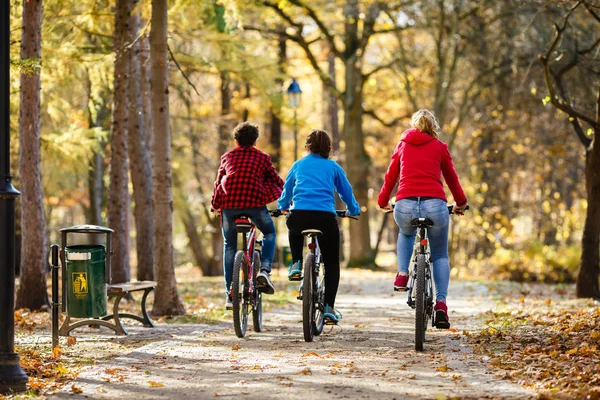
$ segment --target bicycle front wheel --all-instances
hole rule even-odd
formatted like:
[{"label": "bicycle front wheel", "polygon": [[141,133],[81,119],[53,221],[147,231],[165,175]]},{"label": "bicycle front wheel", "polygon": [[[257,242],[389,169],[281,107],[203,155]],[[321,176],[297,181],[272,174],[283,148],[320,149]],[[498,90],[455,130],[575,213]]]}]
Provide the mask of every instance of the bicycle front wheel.
[{"label": "bicycle front wheel", "polygon": [[252,311],[253,323],[253,328],[255,332],[262,332],[262,293],[256,289],[256,278],[260,270],[260,253],[255,250],[253,260],[253,279],[254,283],[253,288],[253,307]]},{"label": "bicycle front wheel", "polygon": [[416,310],[415,319],[415,351],[423,351],[423,344],[425,340],[425,334],[427,327],[427,320],[425,302],[425,285],[426,259],[424,254],[419,254],[417,257],[417,261],[416,265],[417,269],[417,273],[415,293],[415,312]]},{"label": "bicycle front wheel", "polygon": [[246,294],[248,291],[247,261],[244,252],[240,250],[235,255],[233,271],[233,279],[231,287],[232,295],[233,323],[235,332],[237,337],[242,338],[244,337],[246,332],[248,319],[248,303],[246,299]]},{"label": "bicycle front wheel", "polygon": [[304,273],[302,285],[302,295],[303,303],[302,307],[303,315],[303,326],[304,338],[306,342],[312,342],[314,334],[313,328],[314,324],[315,305],[314,296],[314,272],[315,254],[310,253],[305,256],[303,267],[304,267]]}]

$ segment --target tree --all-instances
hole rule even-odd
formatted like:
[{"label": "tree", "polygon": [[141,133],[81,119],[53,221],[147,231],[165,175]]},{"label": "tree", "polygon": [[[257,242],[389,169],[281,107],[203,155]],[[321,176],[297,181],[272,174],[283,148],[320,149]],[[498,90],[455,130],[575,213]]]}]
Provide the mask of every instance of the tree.
[{"label": "tree", "polygon": [[[270,109],[271,119],[269,140],[271,160],[276,169],[279,171],[281,166],[281,132],[282,122],[280,118],[283,98],[283,79],[278,78],[275,80],[276,88],[275,87],[276,92]],[[278,65],[280,74],[283,76],[285,72],[285,67],[287,56],[287,45],[285,35],[280,34],[278,40]]]},{"label": "tree", "polygon": [[130,281],[129,248],[129,230],[128,217],[129,203],[128,180],[128,111],[129,69],[130,59],[128,47],[130,16],[132,0],[118,0],[115,17],[114,47],[115,55],[114,80],[114,91],[111,146],[110,179],[108,206],[108,225],[114,232],[112,241],[114,254],[112,258],[112,282],[117,283]]},{"label": "tree", "polygon": [[[364,145],[363,118],[365,111],[364,107],[364,85],[372,75],[393,65],[398,59],[372,67],[365,60],[370,41],[375,36],[406,29],[395,19],[391,26],[376,27],[380,15],[383,11],[397,9],[401,4],[373,1],[346,0],[343,5],[343,20],[339,22],[339,5],[331,3],[316,5],[299,0],[291,0],[285,3],[265,0],[260,3],[275,12],[281,22],[290,30],[285,32],[286,39],[295,43],[302,49],[311,65],[327,88],[341,102],[344,112],[344,119],[342,135],[345,145],[345,160],[348,177],[353,186],[355,195],[362,208],[361,218],[353,226],[353,232],[350,238],[350,254],[349,265],[360,266],[374,265],[374,257],[370,241],[370,227],[368,207],[369,169],[371,162]],[[331,52],[345,66],[344,78],[345,86],[343,90],[338,89],[331,76],[321,66],[312,45],[321,41],[325,42]],[[254,27],[248,28],[276,35],[282,33],[276,29],[266,29]],[[308,37],[304,32],[305,25],[310,25],[315,28],[307,31],[316,31],[315,37]],[[319,15],[317,10],[329,11],[329,19]],[[293,17],[291,11],[299,9],[301,17]],[[339,25],[345,27],[341,33],[336,33],[334,28]],[[369,111],[369,115],[377,117],[374,111]],[[329,26],[325,21],[331,20]]]},{"label": "tree", "polygon": [[[598,29],[600,22],[600,15],[592,2],[584,1],[577,1],[566,14],[560,24],[555,24],[555,36],[545,54],[538,56],[544,68],[544,76],[550,103],[557,109],[567,114],[577,138],[584,148],[586,157],[585,166],[585,179],[587,198],[587,211],[583,230],[581,263],[577,278],[576,293],[578,297],[600,297],[599,281],[600,265],[600,141],[596,140],[600,134],[600,74],[598,48],[600,44],[600,37],[595,38],[588,32],[593,32],[590,25],[594,26]],[[588,98],[577,87],[585,88],[594,87],[597,92],[594,100]],[[571,17],[584,8],[587,12],[585,16],[579,15],[579,20],[572,22]],[[587,77],[586,85],[579,79],[583,76]],[[584,125],[590,126],[588,130],[584,130]]]},{"label": "tree", "polygon": [[41,176],[40,143],[40,68],[42,13],[42,0],[31,0],[23,2],[23,18],[21,48],[21,57],[24,62],[35,63],[35,67],[21,73],[21,86],[19,149],[19,167],[21,195],[21,269],[19,290],[17,296],[16,307],[37,310],[49,305],[46,287],[47,253],[45,238],[46,230]]},{"label": "tree", "polygon": [[154,279],[153,248],[152,190],[152,179],[150,162],[147,151],[145,121],[143,112],[144,108],[141,77],[140,60],[140,44],[137,37],[140,23],[140,18],[137,12],[132,12],[130,19],[130,31],[129,40],[131,44],[129,54],[130,71],[129,88],[129,105],[128,146],[135,207],[134,211],[136,230],[137,269],[137,279],[141,281]]},{"label": "tree", "polygon": [[167,43],[168,27],[168,13],[167,0],[152,0],[152,10],[150,39],[151,55],[152,103],[153,142],[152,147],[152,165],[153,187],[152,191],[154,228],[154,271],[158,284],[156,289],[153,315],[179,315],[185,312],[177,291],[174,268],[172,235],[173,227],[172,211],[173,213],[171,170],[169,111],[169,87]]}]

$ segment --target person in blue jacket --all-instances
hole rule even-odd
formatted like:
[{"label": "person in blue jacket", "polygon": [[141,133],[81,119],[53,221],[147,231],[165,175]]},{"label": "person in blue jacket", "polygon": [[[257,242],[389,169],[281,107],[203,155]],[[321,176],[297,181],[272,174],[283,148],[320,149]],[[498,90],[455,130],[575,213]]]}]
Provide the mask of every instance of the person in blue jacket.
[{"label": "person in blue jacket", "polygon": [[308,229],[318,229],[324,234],[318,239],[325,268],[325,308],[324,317],[327,323],[337,324],[342,316],[334,308],[340,277],[340,265],[339,260],[340,238],[335,209],[335,190],[347,206],[346,212],[348,216],[360,215],[360,207],[354,196],[351,186],[342,167],[330,158],[331,140],[327,132],[320,130],[312,130],[306,139],[305,147],[309,154],[293,164],[288,174],[282,194],[278,201],[278,206],[285,214],[289,210],[287,222],[291,252],[293,261],[289,268],[288,280],[301,280],[304,239],[301,231]]}]

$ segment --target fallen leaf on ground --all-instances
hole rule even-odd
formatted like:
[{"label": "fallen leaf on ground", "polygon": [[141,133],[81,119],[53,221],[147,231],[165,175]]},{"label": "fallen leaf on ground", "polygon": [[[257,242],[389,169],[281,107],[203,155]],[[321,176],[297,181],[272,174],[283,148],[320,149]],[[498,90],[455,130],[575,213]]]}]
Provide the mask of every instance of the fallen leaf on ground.
[{"label": "fallen leaf on ground", "polygon": [[236,351],[241,349],[241,345],[238,343],[232,347],[232,350]]},{"label": "fallen leaf on ground", "polygon": [[77,343],[77,339],[74,337],[68,337],[67,340],[67,346],[72,346],[76,344]]},{"label": "fallen leaf on ground", "polygon": [[79,387],[74,384],[71,387],[71,392],[76,394],[84,392],[83,391],[83,389]]},{"label": "fallen leaf on ground", "polygon": [[148,381],[149,386],[152,387],[164,387],[165,385],[164,383],[152,381]]}]

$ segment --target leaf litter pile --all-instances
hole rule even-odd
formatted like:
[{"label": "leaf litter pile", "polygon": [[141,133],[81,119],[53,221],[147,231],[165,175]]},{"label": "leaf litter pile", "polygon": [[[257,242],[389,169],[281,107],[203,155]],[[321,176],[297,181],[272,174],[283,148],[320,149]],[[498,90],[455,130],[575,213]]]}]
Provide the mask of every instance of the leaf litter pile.
[{"label": "leaf litter pile", "polygon": [[547,285],[490,285],[490,291],[498,291],[500,295],[500,304],[495,311],[489,311],[483,315],[487,328],[475,334],[465,333],[477,353],[482,354],[492,368],[502,377],[539,390],[541,399],[565,399],[569,398],[592,399],[600,399],[600,304],[591,300],[574,300],[574,287],[563,288],[551,287]]}]

